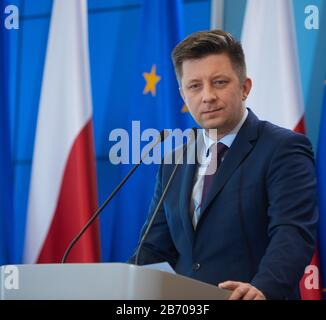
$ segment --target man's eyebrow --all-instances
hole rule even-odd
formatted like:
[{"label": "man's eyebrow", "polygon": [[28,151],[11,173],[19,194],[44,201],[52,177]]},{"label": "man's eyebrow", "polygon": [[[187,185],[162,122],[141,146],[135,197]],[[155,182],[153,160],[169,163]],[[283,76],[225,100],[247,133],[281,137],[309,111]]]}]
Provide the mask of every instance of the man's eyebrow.
[{"label": "man's eyebrow", "polygon": [[226,74],[222,73],[218,73],[213,75],[212,74],[212,78],[220,78],[218,77],[230,78],[230,76]]},{"label": "man's eyebrow", "polygon": [[193,78],[188,80],[187,79],[186,84],[189,84],[195,82],[201,82],[201,80],[197,78]]}]

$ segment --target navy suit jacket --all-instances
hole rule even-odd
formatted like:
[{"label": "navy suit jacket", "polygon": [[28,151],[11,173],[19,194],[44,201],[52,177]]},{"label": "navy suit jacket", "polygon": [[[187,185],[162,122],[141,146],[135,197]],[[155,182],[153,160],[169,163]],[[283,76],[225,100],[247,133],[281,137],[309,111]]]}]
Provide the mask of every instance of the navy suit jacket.
[{"label": "navy suit jacket", "polygon": [[[139,262],[145,264],[168,261],[177,273],[215,285],[226,280],[249,282],[260,290],[270,299],[285,299],[293,297],[306,266],[310,263],[314,249],[318,216],[316,208],[316,182],[313,153],[310,142],[305,136],[260,120],[249,110],[248,116],[231,146],[215,177],[202,208],[202,213],[195,231],[191,223],[190,204],[196,168],[196,164],[180,164],[173,181],[141,251]],[[142,230],[143,233],[175,165],[162,164],[159,170],[154,194],[149,212],[149,217]],[[195,142],[187,148],[192,148],[195,153]],[[134,262],[134,255],[129,261]]]}]

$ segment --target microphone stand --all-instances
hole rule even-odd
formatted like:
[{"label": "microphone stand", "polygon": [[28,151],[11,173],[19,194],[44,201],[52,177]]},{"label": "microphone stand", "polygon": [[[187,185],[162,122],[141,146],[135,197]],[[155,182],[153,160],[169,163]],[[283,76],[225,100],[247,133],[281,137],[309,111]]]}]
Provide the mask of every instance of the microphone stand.
[{"label": "microphone stand", "polygon": [[[135,263],[135,265],[139,265],[139,255],[145,240],[146,239],[149,232],[159,210],[165,197],[167,192],[174,177],[179,164],[180,164],[181,159],[182,159],[188,144],[184,145],[184,149],[176,163],[174,168],[165,187],[158,203],[150,220],[144,233],[142,237],[139,245],[136,252]],[[196,128],[192,128],[195,133],[195,138],[196,136]],[[191,143],[190,141],[189,144]]]}]

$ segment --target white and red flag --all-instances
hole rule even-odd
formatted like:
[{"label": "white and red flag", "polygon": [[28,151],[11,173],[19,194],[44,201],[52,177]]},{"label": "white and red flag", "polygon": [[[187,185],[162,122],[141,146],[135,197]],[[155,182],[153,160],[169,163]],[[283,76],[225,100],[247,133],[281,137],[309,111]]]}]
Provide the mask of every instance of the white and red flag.
[{"label": "white and red flag", "polygon": [[[292,4],[292,0],[276,0],[272,1],[248,0],[242,34],[242,43],[246,58],[248,76],[252,78],[253,82],[253,87],[246,104],[255,112],[260,119],[269,121],[278,125],[301,133],[305,133],[304,117],[304,105],[300,77],[297,50],[295,28]],[[321,299],[321,291],[314,289],[307,289],[304,284],[305,276],[300,283],[301,295],[303,299]],[[317,254],[315,254],[311,263],[313,265],[318,264],[317,258]]]},{"label": "white and red flag", "polygon": [[[86,0],[71,0],[67,1],[55,0],[53,5],[41,92],[34,149],[27,218],[24,258],[24,263],[55,263],[60,262],[66,248],[77,233],[81,230],[97,207],[95,160],[93,138],[92,115],[88,43],[87,4]],[[68,262],[95,262],[100,260],[98,225],[96,221],[77,243],[69,255]]]}]

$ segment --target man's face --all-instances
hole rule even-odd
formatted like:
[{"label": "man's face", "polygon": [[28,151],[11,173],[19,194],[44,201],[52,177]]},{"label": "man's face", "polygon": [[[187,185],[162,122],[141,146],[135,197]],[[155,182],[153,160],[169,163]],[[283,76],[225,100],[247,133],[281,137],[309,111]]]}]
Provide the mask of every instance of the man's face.
[{"label": "man's face", "polygon": [[181,94],[190,112],[197,123],[204,129],[217,129],[218,135],[223,135],[227,133],[235,127],[241,119],[244,111],[243,102],[249,94],[251,87],[251,80],[248,78],[241,84],[238,75],[233,68],[229,57],[225,54],[213,54],[203,58],[184,61],[182,67]]}]

